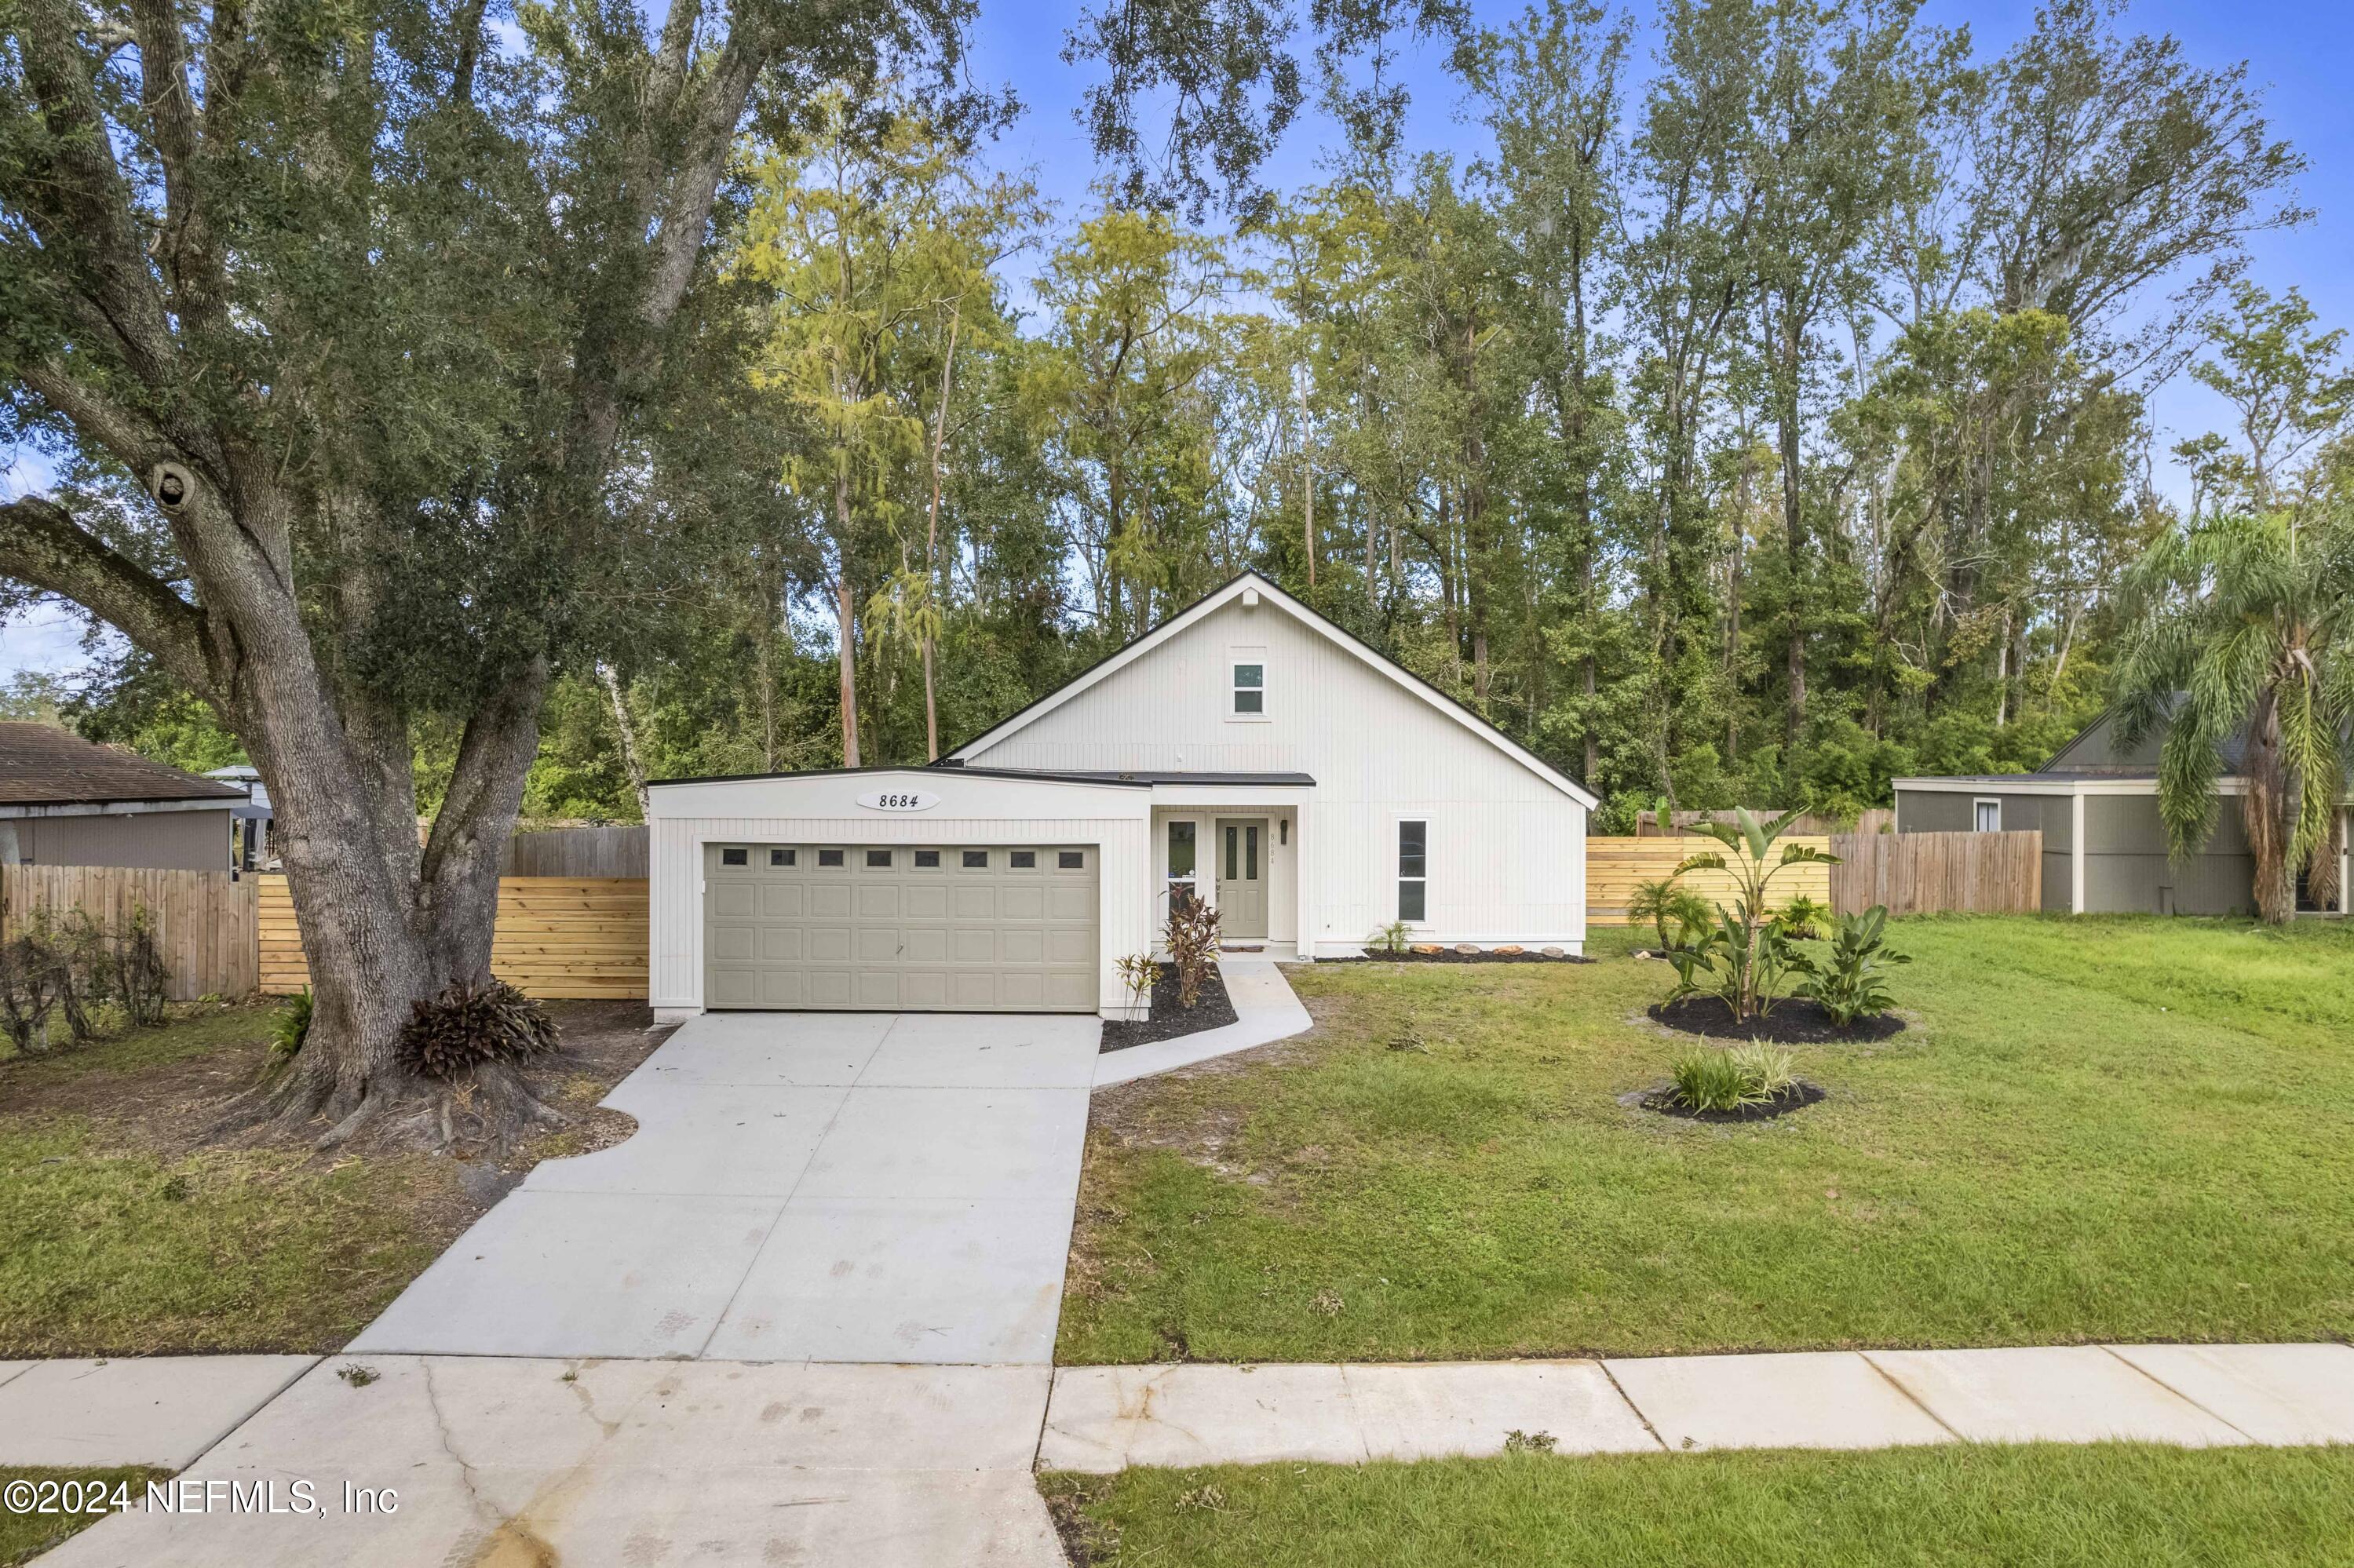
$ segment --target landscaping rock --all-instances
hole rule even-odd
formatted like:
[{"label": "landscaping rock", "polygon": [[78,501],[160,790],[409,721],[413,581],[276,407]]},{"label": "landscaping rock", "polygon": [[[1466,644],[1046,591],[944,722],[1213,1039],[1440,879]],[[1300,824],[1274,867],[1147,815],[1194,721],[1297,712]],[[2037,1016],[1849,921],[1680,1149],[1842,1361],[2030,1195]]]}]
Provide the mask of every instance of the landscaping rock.
[{"label": "landscaping rock", "polygon": [[1440,946],[1430,944],[1413,944],[1409,950],[1417,954],[1435,955],[1445,950]]},{"label": "landscaping rock", "polygon": [[1481,949],[1475,944],[1466,943],[1461,943],[1455,946],[1454,951],[1463,956],[1475,956],[1480,953]]},{"label": "landscaping rock", "polygon": [[1493,954],[1500,956],[1512,956],[1523,953],[1526,949],[1521,946],[1507,944],[1490,949]]},{"label": "landscaping rock", "polygon": [[1542,955],[1548,958],[1563,958],[1567,956],[1565,951],[1563,948],[1556,946],[1547,946],[1539,949]]}]

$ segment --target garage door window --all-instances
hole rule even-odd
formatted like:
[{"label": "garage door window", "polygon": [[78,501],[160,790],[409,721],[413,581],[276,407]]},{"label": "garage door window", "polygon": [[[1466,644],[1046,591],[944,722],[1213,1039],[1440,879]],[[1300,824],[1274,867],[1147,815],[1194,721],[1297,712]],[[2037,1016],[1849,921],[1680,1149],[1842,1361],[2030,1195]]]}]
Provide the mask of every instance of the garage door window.
[{"label": "garage door window", "polygon": [[748,863],[748,851],[745,848],[723,848],[722,862],[724,865],[734,866],[747,866]]},{"label": "garage door window", "polygon": [[769,851],[769,865],[777,867],[790,867],[797,864],[797,851],[788,848],[779,848]]},{"label": "garage door window", "polygon": [[1085,856],[1083,852],[1077,851],[1058,851],[1057,863],[1058,868],[1064,870],[1075,870],[1083,869],[1085,864]]},{"label": "garage door window", "polygon": [[965,869],[986,869],[989,863],[988,851],[983,850],[966,850],[961,853],[961,864]]},{"label": "garage door window", "polygon": [[915,853],[915,865],[919,869],[936,869],[941,865],[940,853],[938,850],[917,850]]},{"label": "garage door window", "polygon": [[1035,869],[1037,863],[1035,851],[1017,850],[1011,853],[1011,864],[1013,869]]},{"label": "garage door window", "polygon": [[844,852],[840,849],[821,849],[819,853],[819,865],[823,868],[837,868],[844,865]]},{"label": "garage door window", "polygon": [[893,852],[886,849],[868,849],[865,853],[865,863],[868,867],[888,869],[893,865]]}]

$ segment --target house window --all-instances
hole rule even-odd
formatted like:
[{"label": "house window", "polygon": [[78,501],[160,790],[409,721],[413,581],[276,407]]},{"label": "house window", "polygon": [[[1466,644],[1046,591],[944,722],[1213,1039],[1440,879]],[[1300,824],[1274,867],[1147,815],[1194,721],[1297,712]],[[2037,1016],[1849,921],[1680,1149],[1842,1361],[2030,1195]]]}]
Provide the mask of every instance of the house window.
[{"label": "house window", "polygon": [[1167,823],[1167,873],[1169,895],[1172,901],[1194,895],[1196,874],[1196,823],[1190,820],[1172,820]]},{"label": "house window", "polygon": [[769,851],[769,863],[772,867],[790,867],[796,864],[797,851],[788,848],[779,848]]},{"label": "house window", "polygon": [[976,850],[969,849],[961,852],[961,865],[967,869],[986,869],[989,863],[989,853],[985,850]]},{"label": "house window", "polygon": [[822,868],[837,868],[844,865],[844,851],[838,848],[820,849],[819,855],[819,863]]},{"label": "house window", "polygon": [[1264,716],[1265,711],[1266,665],[1261,662],[1235,662],[1232,666],[1232,713],[1238,715]]},{"label": "house window", "polygon": [[1057,869],[1067,870],[1083,869],[1085,864],[1084,852],[1066,850],[1057,852]]},{"label": "house window", "polygon": [[1427,822],[1423,821],[1401,821],[1398,825],[1397,916],[1401,921],[1418,922],[1426,917]]},{"label": "house window", "polygon": [[865,852],[865,864],[871,868],[890,868],[893,863],[893,852],[887,849],[870,849]]},{"label": "house window", "polygon": [[916,868],[928,869],[938,868],[941,864],[940,852],[937,850],[919,850],[914,852]]},{"label": "house window", "polygon": [[725,848],[722,853],[722,861],[724,865],[732,866],[747,866],[748,863],[748,851],[744,848]]},{"label": "house window", "polygon": [[1013,869],[1035,869],[1037,863],[1036,852],[1030,850],[1016,850],[1011,853],[1011,864]]},{"label": "house window", "polygon": [[2001,831],[2001,803],[1999,798],[1976,798],[1973,801],[1975,832],[1993,832]]}]

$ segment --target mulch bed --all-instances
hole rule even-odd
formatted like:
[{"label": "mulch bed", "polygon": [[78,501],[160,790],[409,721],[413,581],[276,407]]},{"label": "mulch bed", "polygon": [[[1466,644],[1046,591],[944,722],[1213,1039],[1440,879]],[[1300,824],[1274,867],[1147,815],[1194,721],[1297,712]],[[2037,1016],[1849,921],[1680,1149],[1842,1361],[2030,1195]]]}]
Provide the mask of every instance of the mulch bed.
[{"label": "mulch bed", "polygon": [[1150,1000],[1150,1018],[1140,1022],[1113,1021],[1102,1024],[1100,1052],[1108,1053],[1187,1035],[1236,1022],[1238,1016],[1224,984],[1222,973],[1214,967],[1193,1008],[1180,1006],[1176,965],[1164,961],[1160,964]]},{"label": "mulch bed", "polygon": [[1641,1096],[1636,1102],[1644,1108],[1665,1115],[1708,1123],[1742,1123],[1769,1120],[1819,1102],[1826,1097],[1826,1091],[1816,1085],[1801,1081],[1762,1102],[1730,1110],[1695,1110],[1678,1102],[1671,1088],[1662,1087]]},{"label": "mulch bed", "polygon": [[1763,1040],[1779,1044],[1829,1044],[1871,1042],[1888,1038],[1906,1028],[1904,1021],[1893,1012],[1864,1018],[1843,1029],[1834,1023],[1820,1004],[1805,997],[1779,1000],[1763,1018],[1738,1022],[1723,1001],[1712,996],[1687,996],[1671,1002],[1652,1005],[1648,1016],[1671,1029],[1709,1038],[1743,1042]]},{"label": "mulch bed", "polygon": [[1318,959],[1323,963],[1367,962],[1482,964],[1535,963],[1545,964],[1585,964],[1598,961],[1580,955],[1548,955],[1530,948],[1511,954],[1485,950],[1466,954],[1447,947],[1432,952],[1406,951],[1396,953],[1369,948],[1363,949],[1363,957]]}]

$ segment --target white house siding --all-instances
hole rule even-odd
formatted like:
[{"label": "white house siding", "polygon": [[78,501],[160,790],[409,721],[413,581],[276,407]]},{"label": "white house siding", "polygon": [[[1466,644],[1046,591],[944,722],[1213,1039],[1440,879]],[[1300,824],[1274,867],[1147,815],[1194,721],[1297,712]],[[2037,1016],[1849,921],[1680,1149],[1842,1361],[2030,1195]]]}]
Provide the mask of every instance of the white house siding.
[{"label": "white house siding", "polygon": [[[1575,945],[1585,939],[1585,812],[1581,804],[1484,736],[1272,603],[1246,609],[1237,601],[1224,606],[967,760],[979,768],[1310,773],[1316,780],[1297,831],[1307,870],[1315,951],[1329,957],[1354,952],[1373,928],[1395,917],[1395,824],[1401,818],[1428,820],[1431,853],[1426,940]],[[1265,649],[1267,718],[1255,722],[1228,715],[1230,652],[1238,648]],[[1234,789],[1235,808],[1251,803]]]},{"label": "white house siding", "polygon": [[[653,789],[648,834],[652,1007],[669,1017],[701,1011],[704,1005],[702,846],[707,842],[779,842],[928,846],[1093,843],[1100,846],[1100,1011],[1117,1015],[1127,996],[1113,967],[1120,956],[1150,948],[1157,913],[1148,843],[1149,791],[1139,789],[1043,780],[1003,779],[929,770],[907,771],[820,774],[663,786]],[[928,811],[893,815],[856,806],[861,793],[895,789],[922,789],[940,796],[940,804]]]}]

